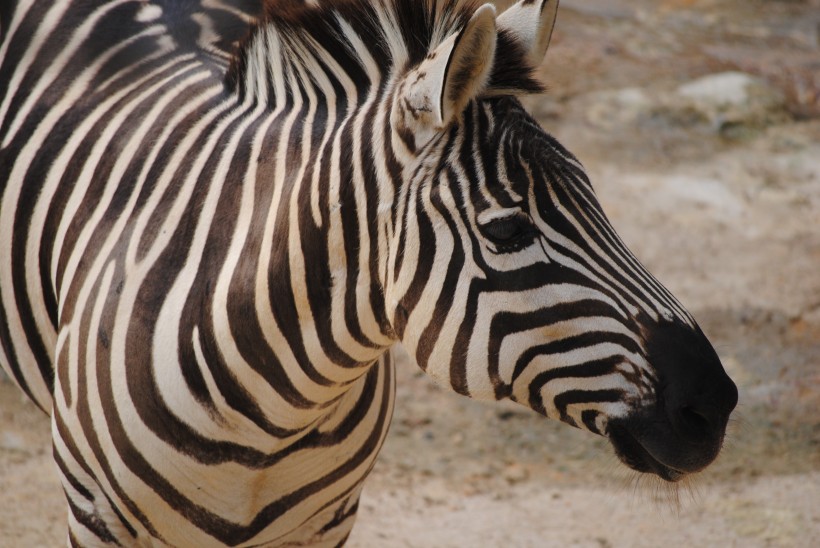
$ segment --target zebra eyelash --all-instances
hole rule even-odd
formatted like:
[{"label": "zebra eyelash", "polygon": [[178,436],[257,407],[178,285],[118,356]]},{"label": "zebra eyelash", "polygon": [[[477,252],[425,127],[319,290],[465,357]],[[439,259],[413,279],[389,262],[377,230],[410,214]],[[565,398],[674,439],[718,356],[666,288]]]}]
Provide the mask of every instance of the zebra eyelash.
[{"label": "zebra eyelash", "polygon": [[483,223],[479,222],[479,229],[481,233],[495,248],[490,250],[495,254],[504,254],[518,251],[531,244],[538,232],[532,220],[528,214],[520,210],[515,210],[510,214],[498,217]]}]

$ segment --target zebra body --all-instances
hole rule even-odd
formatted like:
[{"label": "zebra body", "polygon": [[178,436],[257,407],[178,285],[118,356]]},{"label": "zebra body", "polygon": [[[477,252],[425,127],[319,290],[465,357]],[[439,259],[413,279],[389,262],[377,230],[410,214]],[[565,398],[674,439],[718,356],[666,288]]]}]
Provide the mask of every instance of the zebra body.
[{"label": "zebra body", "polygon": [[[254,8],[241,2],[25,1],[0,8],[0,193],[0,302],[0,363],[37,404],[52,415],[54,453],[69,504],[70,544],[176,546],[339,545],[353,526],[359,493],[387,432],[394,402],[394,375],[389,348],[400,340],[424,370],[454,391],[477,398],[515,400],[541,413],[609,437],[624,463],[672,480],[703,467],[716,456],[737,393],[690,315],[631,255],[608,224],[578,161],[528,117],[514,96],[541,90],[532,75],[548,46],[558,2],[525,0],[498,16],[492,7],[405,0],[310,2],[288,0],[266,3],[235,55],[230,46],[245,34]],[[658,433],[648,426],[652,412],[671,416]],[[663,388],[670,383],[688,387],[681,395]]]}]

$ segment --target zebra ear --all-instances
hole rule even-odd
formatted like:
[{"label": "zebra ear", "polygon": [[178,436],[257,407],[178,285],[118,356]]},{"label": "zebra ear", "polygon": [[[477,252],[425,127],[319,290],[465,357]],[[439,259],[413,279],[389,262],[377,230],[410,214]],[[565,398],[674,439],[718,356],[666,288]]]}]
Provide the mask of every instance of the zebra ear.
[{"label": "zebra ear", "polygon": [[487,85],[493,65],[497,35],[495,20],[496,11],[492,4],[485,4],[478,9],[461,31],[450,36],[428,55],[426,59],[404,78],[400,107],[405,110],[405,118],[414,120],[416,125],[420,124],[428,129],[441,130],[465,109],[469,101],[480,94]]},{"label": "zebra ear", "polygon": [[559,0],[521,0],[504,12],[497,18],[497,22],[499,31],[505,31],[513,35],[525,48],[528,52],[529,60],[535,68],[542,63],[550,42],[557,14]]}]

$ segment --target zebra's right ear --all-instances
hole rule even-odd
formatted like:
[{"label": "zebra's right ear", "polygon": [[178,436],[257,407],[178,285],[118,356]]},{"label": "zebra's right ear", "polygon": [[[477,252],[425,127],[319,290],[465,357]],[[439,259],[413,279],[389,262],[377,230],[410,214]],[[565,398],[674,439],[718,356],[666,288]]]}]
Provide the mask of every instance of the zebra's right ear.
[{"label": "zebra's right ear", "polygon": [[496,11],[492,4],[485,4],[476,10],[471,18],[462,30],[448,37],[417,66],[404,77],[398,90],[396,108],[399,112],[394,112],[394,121],[404,135],[408,130],[413,134],[416,146],[422,146],[437,132],[448,126],[466,107],[469,101],[481,94],[487,86],[494,62],[497,33],[495,22]]},{"label": "zebra's right ear", "polygon": [[559,0],[521,0],[500,15],[497,20],[499,30],[510,32],[527,50],[530,63],[535,67],[539,66],[544,58],[550,42],[557,14]]}]

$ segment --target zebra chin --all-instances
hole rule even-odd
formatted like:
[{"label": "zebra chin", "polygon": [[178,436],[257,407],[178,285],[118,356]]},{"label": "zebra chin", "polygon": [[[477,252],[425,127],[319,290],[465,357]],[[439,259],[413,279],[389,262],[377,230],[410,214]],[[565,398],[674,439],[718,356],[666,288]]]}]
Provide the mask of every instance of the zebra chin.
[{"label": "zebra chin", "polygon": [[701,471],[716,459],[722,447],[730,415],[738,402],[738,389],[726,373],[713,347],[697,326],[692,327],[676,322],[668,322],[647,329],[647,358],[657,374],[656,398],[653,402],[621,418],[613,418],[608,422],[606,433],[620,460],[635,471],[653,473],[670,482],[678,481],[687,475]]},{"label": "zebra chin", "polygon": [[713,462],[718,455],[722,446],[723,435],[711,437],[696,443],[682,441],[674,432],[660,428],[653,424],[651,419],[629,419],[612,421],[609,426],[608,437],[619,459],[631,469],[644,473],[652,473],[669,482],[676,482],[693,473],[699,472]]}]

